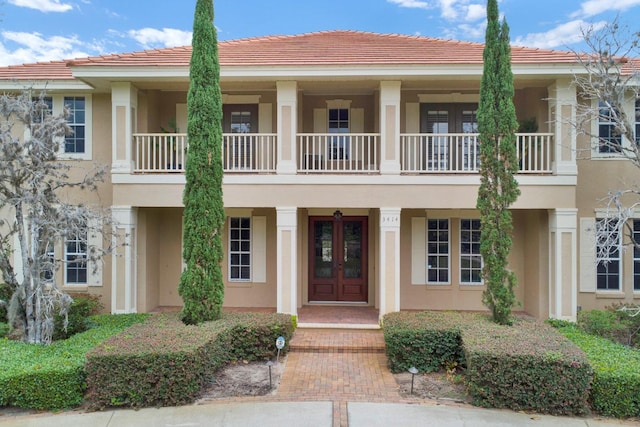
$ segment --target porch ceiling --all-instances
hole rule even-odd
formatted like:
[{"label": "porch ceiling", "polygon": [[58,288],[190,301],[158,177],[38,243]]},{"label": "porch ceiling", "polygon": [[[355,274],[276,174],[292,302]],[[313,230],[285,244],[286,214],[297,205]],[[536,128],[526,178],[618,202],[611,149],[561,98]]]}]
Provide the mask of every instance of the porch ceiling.
[{"label": "porch ceiling", "polygon": [[[327,78],[307,76],[296,78],[299,90],[305,94],[358,95],[375,93],[379,88],[381,80],[397,80],[402,81],[402,90],[475,91],[479,90],[480,76],[471,78],[467,76],[426,76],[408,76],[382,77],[365,76],[361,78],[347,77],[333,77]],[[110,91],[111,82],[119,80],[132,82],[136,87],[142,90],[152,90],[184,92],[188,90],[189,82],[188,78],[166,77],[137,77],[124,79],[85,78],[82,80],[101,91]],[[229,78],[221,77],[222,90],[228,92],[243,92],[276,91],[276,83],[279,79],[275,77],[260,78],[238,77]],[[516,89],[531,87],[547,87],[555,81],[552,77],[545,78],[526,76],[515,76],[514,83]]]}]

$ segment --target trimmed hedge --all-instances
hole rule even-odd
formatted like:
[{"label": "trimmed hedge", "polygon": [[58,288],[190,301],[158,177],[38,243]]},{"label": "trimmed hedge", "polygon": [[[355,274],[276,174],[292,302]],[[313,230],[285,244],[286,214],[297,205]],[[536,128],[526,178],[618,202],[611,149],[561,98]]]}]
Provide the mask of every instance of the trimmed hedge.
[{"label": "trimmed hedge", "polygon": [[84,365],[86,352],[108,337],[121,331],[133,324],[144,320],[148,315],[101,315],[90,318],[94,327],[83,333],[77,334],[67,340],[55,342],[48,346],[28,344],[0,338],[0,406],[13,406],[40,409],[59,409],[73,407],[82,403],[84,391],[86,387]]},{"label": "trimmed hedge", "polygon": [[431,372],[436,371],[450,364],[462,365],[464,361],[461,342],[460,329],[461,316],[457,313],[429,312],[396,312],[385,315],[383,322],[383,329],[386,346],[386,353],[390,370],[395,373],[407,371],[411,367],[415,367],[420,372]]},{"label": "trimmed hedge", "polygon": [[0,338],[6,337],[9,332],[10,328],[8,324],[0,321]]},{"label": "trimmed hedge", "polygon": [[585,351],[594,371],[594,378],[591,393],[591,399],[592,407],[602,415],[617,417],[640,417],[640,351],[610,341],[604,338],[593,336],[581,331],[573,325],[559,328],[560,332]]},{"label": "trimmed hedge", "polygon": [[0,301],[4,301],[4,304],[0,304],[0,322],[8,322],[7,313],[7,307],[12,295],[12,288],[8,285],[0,281]]},{"label": "trimmed hedge", "polygon": [[468,390],[476,405],[555,414],[583,414],[588,412],[588,394],[592,375],[592,371],[584,353],[578,348],[548,325],[525,318],[515,318],[513,326],[501,326],[492,322],[487,315],[481,314],[450,312],[400,312],[386,315],[383,322],[390,369],[395,372],[406,371],[411,365],[424,372],[432,371],[457,361],[468,369],[466,377]]},{"label": "trimmed hedge", "polygon": [[279,336],[285,337],[285,346],[280,354],[285,354],[288,350],[290,340],[295,329],[295,322],[291,315],[271,313],[232,313],[223,315],[224,331],[219,336],[217,341],[223,348],[227,349],[229,361],[239,361],[268,360],[276,357],[277,351],[274,343]]},{"label": "trimmed hedge", "polygon": [[154,316],[143,324],[136,325],[120,334],[111,338],[88,353],[86,366],[88,387],[87,398],[93,410],[113,406],[143,407],[156,406],[173,406],[191,402],[197,398],[216,370],[232,360],[253,360],[273,357],[276,351],[275,339],[282,334],[288,342],[293,333],[293,323],[290,315],[279,314],[235,313],[224,314],[220,320],[199,325],[185,325],[179,319],[176,313]]},{"label": "trimmed hedge", "polygon": [[78,333],[86,331],[90,325],[89,316],[98,314],[103,307],[99,300],[98,296],[86,294],[80,294],[76,295],[70,294],[73,299],[67,317],[68,321],[66,329],[64,327],[64,317],[58,314],[55,315],[54,320],[55,324],[54,331],[53,340],[61,340],[66,339]]},{"label": "trimmed hedge", "polygon": [[506,408],[514,410],[529,410],[544,413],[568,415],[581,415],[589,412],[588,398],[593,372],[584,352],[548,325],[528,319],[515,318],[513,326],[501,326],[492,322],[485,315],[475,315],[476,322],[471,326],[462,329],[462,339],[467,367],[467,385],[474,404],[485,407]]},{"label": "trimmed hedge", "polygon": [[583,310],[578,313],[577,326],[582,330],[590,334],[602,337],[629,347],[636,347],[640,349],[640,316],[632,316],[628,313],[621,310],[626,307],[620,303],[603,310]]}]

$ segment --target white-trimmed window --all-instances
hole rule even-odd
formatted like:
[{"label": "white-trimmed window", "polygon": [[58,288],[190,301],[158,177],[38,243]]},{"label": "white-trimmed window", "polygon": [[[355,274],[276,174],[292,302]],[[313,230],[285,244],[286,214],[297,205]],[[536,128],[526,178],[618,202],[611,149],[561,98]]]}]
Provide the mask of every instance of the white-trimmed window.
[{"label": "white-trimmed window", "polygon": [[42,97],[36,97],[31,100],[35,103],[37,108],[32,117],[32,123],[42,123],[47,115],[52,113],[53,109],[53,98],[50,96],[46,96]]},{"label": "white-trimmed window", "polygon": [[635,103],[634,111],[635,121],[635,140],[636,144],[640,144],[640,98],[636,98]]},{"label": "white-trimmed window", "polygon": [[251,217],[229,217],[229,281],[251,281]]},{"label": "white-trimmed window", "polygon": [[[34,112],[32,119],[33,124],[41,123],[46,114],[61,115],[66,105],[69,113],[67,120],[72,133],[60,140],[60,146],[58,155],[62,159],[69,159],[92,160],[92,154],[91,138],[92,128],[92,98],[91,94],[67,96],[60,94],[55,94],[42,97],[33,98],[34,103],[42,101],[44,103],[39,110]],[[25,138],[29,137],[29,130],[25,128]]]},{"label": "white-trimmed window", "polygon": [[480,219],[460,219],[460,284],[482,284],[482,258],[480,252]]},{"label": "white-trimmed window", "polygon": [[64,106],[69,110],[69,116],[67,120],[71,129],[71,134],[65,136],[64,153],[80,154],[86,153],[86,101],[84,96],[64,96]]},{"label": "white-trimmed window", "polygon": [[41,233],[40,236],[40,246],[44,245],[42,249],[44,253],[40,261],[44,264],[41,271],[42,279],[48,282],[53,281],[55,273],[54,265],[55,263],[55,244],[49,242],[45,242]]},{"label": "white-trimmed window", "polygon": [[427,283],[432,284],[446,284],[450,283],[450,260],[449,219],[427,219]]},{"label": "white-trimmed window", "polygon": [[640,292],[640,248],[636,245],[640,244],[640,220],[636,219],[633,222],[633,282],[633,290],[636,292]]},{"label": "white-trimmed window", "polygon": [[87,284],[87,243],[86,232],[84,236],[80,235],[73,236],[65,240],[64,249],[65,247],[65,278],[64,283],[76,285],[81,284]]},{"label": "white-trimmed window", "polygon": [[68,109],[70,114],[68,118],[68,122],[72,132],[70,135],[66,135],[60,143],[59,159],[67,159],[92,160],[92,97],[90,94],[72,95],[55,94],[51,95],[52,101],[52,113],[55,115],[62,115],[65,105]]},{"label": "white-trimmed window", "polygon": [[[331,134],[349,134],[349,108],[330,108],[328,111],[328,132]],[[329,151],[329,159],[334,160],[349,160],[349,137],[345,135],[343,136],[339,136],[331,137]]]},{"label": "white-trimmed window", "polygon": [[[597,244],[596,251],[598,259],[596,270],[596,289],[599,291],[619,291],[621,288],[621,233],[618,225],[616,221],[607,221],[604,219],[596,219],[596,228]],[[606,236],[601,238],[597,236]]]},{"label": "white-trimmed window", "polygon": [[617,153],[621,152],[622,146],[622,137],[617,128],[615,117],[615,110],[607,106],[607,104],[603,102],[599,102],[598,127],[598,153],[605,154]]}]

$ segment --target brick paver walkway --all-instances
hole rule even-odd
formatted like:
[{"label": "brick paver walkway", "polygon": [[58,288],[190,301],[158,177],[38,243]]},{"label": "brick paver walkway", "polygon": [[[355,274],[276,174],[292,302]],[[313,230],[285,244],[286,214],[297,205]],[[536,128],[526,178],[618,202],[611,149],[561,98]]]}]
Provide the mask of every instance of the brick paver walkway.
[{"label": "brick paver walkway", "polygon": [[377,353],[307,353],[293,352],[288,355],[285,369],[277,393],[279,397],[292,400],[333,400],[386,401],[399,398],[398,388],[394,378],[386,367],[386,355]]},{"label": "brick paver walkway", "polygon": [[347,401],[381,402],[400,401],[397,383],[387,367],[382,330],[334,329],[297,329],[290,345],[290,352],[287,357],[286,365],[276,395],[278,400],[297,401],[301,400],[316,401],[332,401],[334,410],[334,427],[348,426]]}]

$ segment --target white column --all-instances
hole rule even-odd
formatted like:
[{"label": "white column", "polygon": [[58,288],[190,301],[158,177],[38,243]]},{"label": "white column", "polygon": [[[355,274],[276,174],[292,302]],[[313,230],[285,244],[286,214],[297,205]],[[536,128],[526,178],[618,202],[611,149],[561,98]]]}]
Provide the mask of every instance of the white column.
[{"label": "white column", "polygon": [[400,104],[401,82],[397,81],[382,81],[380,84],[380,133],[381,140],[380,147],[380,174],[400,174]]},{"label": "white column", "polygon": [[553,158],[554,156],[553,169],[554,173],[560,175],[576,175],[577,171],[576,152],[577,148],[576,143],[577,140],[575,127],[576,117],[576,108],[577,98],[575,85],[573,85],[570,79],[558,79],[555,83],[548,88],[550,97],[549,104],[549,111],[550,131],[554,133],[554,139]]},{"label": "white column", "polygon": [[278,174],[296,174],[297,170],[296,156],[297,136],[297,82],[293,81],[280,81],[276,83],[277,89],[277,164],[276,170]]},{"label": "white column", "polygon": [[136,235],[137,209],[130,206],[114,206],[111,208],[113,217],[115,224],[115,232],[112,238],[112,243],[115,249],[112,259],[112,289],[111,312],[115,314],[122,313],[135,313],[137,310],[137,283],[136,279],[137,275],[136,266]]},{"label": "white column", "polygon": [[282,313],[297,314],[297,268],[298,264],[297,255],[297,207],[276,207],[277,215],[277,312]]},{"label": "white column", "polygon": [[129,82],[113,82],[111,86],[112,95],[112,174],[129,174],[133,171],[134,165],[132,141],[132,135],[136,132],[137,128],[136,118],[137,114],[137,89]]},{"label": "white column", "polygon": [[577,209],[557,209],[549,211],[549,247],[549,317],[559,319],[576,321],[577,312]]},{"label": "white column", "polygon": [[387,313],[400,310],[400,216],[401,208],[380,208],[380,233],[379,258],[380,262],[379,275],[379,314],[380,318]]}]

